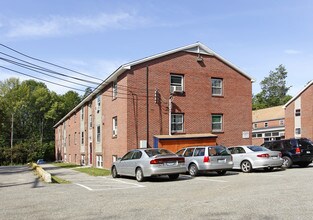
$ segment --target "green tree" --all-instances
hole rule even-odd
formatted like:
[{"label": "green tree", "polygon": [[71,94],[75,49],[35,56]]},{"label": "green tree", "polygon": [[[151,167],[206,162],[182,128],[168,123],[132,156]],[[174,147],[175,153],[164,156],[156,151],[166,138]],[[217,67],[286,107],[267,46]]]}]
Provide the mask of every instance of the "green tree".
[{"label": "green tree", "polygon": [[43,158],[47,160],[54,160],[54,132],[53,125],[63,117],[82,100],[78,93],[70,91],[62,95],[58,95],[54,92],[50,92],[45,84],[34,80],[26,80],[22,82],[15,78],[11,78],[0,82],[0,165],[5,165],[10,163],[11,159],[11,131],[12,115],[14,120],[13,133],[13,163],[24,163],[37,160],[39,158]]},{"label": "green tree", "polygon": [[262,91],[259,93],[253,96],[253,110],[265,108],[272,107],[285,104],[287,102],[292,98],[290,95],[287,95],[288,91],[289,91],[290,87],[286,86],[286,82],[287,74],[286,68],[282,65],[280,65],[274,70],[276,71],[270,71],[269,76],[264,78],[260,83]]}]

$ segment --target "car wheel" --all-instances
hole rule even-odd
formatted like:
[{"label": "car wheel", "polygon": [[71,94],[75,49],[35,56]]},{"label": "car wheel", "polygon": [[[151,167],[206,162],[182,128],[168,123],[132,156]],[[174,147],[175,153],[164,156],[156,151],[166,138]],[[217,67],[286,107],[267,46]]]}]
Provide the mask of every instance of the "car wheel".
[{"label": "car wheel", "polygon": [[221,170],[216,172],[218,173],[216,174],[223,176],[221,175],[225,175],[227,171],[225,170]]},{"label": "car wheel", "polygon": [[195,175],[196,177],[198,173],[198,169],[196,165],[197,164],[191,164],[189,167],[189,174],[194,177]]},{"label": "car wheel", "polygon": [[136,170],[135,177],[136,175],[136,179],[139,183],[140,182],[144,181],[144,177],[143,172],[141,168],[137,168]]},{"label": "car wheel", "polygon": [[179,174],[170,174],[172,175],[168,175],[170,180],[176,180],[179,176]]},{"label": "car wheel", "polygon": [[241,165],[241,169],[244,173],[248,173],[252,171],[252,166],[250,162],[246,160],[242,162]]},{"label": "car wheel", "polygon": [[282,158],[284,161],[282,166],[285,168],[290,168],[292,165],[292,161],[290,157],[286,156],[282,157]]},{"label": "car wheel", "polygon": [[115,166],[114,165],[111,171],[112,177],[114,178],[118,178],[119,176],[117,172],[117,170]]},{"label": "car wheel", "polygon": [[274,168],[272,167],[267,167],[263,169],[266,171],[273,171]]}]

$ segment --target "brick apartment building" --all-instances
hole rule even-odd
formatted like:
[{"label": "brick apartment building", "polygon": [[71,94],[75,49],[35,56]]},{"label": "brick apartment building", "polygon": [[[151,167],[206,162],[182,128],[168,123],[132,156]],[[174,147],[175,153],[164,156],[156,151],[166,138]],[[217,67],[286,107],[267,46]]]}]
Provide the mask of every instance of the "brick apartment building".
[{"label": "brick apartment building", "polygon": [[285,137],[285,113],[284,106],[277,106],[275,107],[274,107],[252,111],[252,144],[255,145],[261,145],[263,142],[273,140],[277,140],[284,139]]},{"label": "brick apartment building", "polygon": [[288,102],[284,105],[285,110],[286,126],[286,138],[297,137],[295,138],[305,137],[313,140],[313,81],[310,81],[301,91]]},{"label": "brick apartment building", "polygon": [[106,79],[86,98],[55,125],[55,138],[56,158],[60,160],[106,168],[110,167],[113,161],[122,156],[130,149],[144,147],[163,147],[174,151],[186,145],[220,144],[226,146],[230,145],[251,144],[252,78],[225,59],[201,43],[195,43],[122,65]]}]

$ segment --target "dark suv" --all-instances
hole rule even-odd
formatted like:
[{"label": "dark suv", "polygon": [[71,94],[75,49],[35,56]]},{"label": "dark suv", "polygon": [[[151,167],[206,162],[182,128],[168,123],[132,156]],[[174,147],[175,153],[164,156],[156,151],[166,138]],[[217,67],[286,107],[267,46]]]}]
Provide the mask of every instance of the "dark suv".
[{"label": "dark suv", "polygon": [[302,138],[298,139],[293,138],[291,139],[279,140],[266,142],[261,145],[273,151],[281,151],[282,155],[282,157],[284,160],[283,166],[287,168],[291,167],[293,164],[298,165],[302,167],[307,167],[313,160],[313,142],[310,140],[306,138]]}]

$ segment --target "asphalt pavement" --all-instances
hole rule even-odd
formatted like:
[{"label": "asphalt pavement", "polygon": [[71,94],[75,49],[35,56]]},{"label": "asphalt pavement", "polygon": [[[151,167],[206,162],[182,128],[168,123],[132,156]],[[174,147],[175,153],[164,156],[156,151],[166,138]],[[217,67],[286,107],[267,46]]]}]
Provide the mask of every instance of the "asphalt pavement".
[{"label": "asphalt pavement", "polygon": [[307,168],[295,168],[284,170],[276,170],[272,172],[257,171],[247,174],[235,171],[229,172],[224,176],[219,176],[215,173],[211,173],[192,178],[188,175],[181,175],[177,181],[171,181],[166,177],[149,179],[145,182],[139,183],[133,178],[93,177],[73,170],[44,165],[48,171],[72,182],[68,184],[50,184],[40,181],[26,166],[8,167],[0,167],[0,219],[100,219],[200,219],[313,219],[313,193],[312,189],[313,175],[313,166],[311,165]]}]

